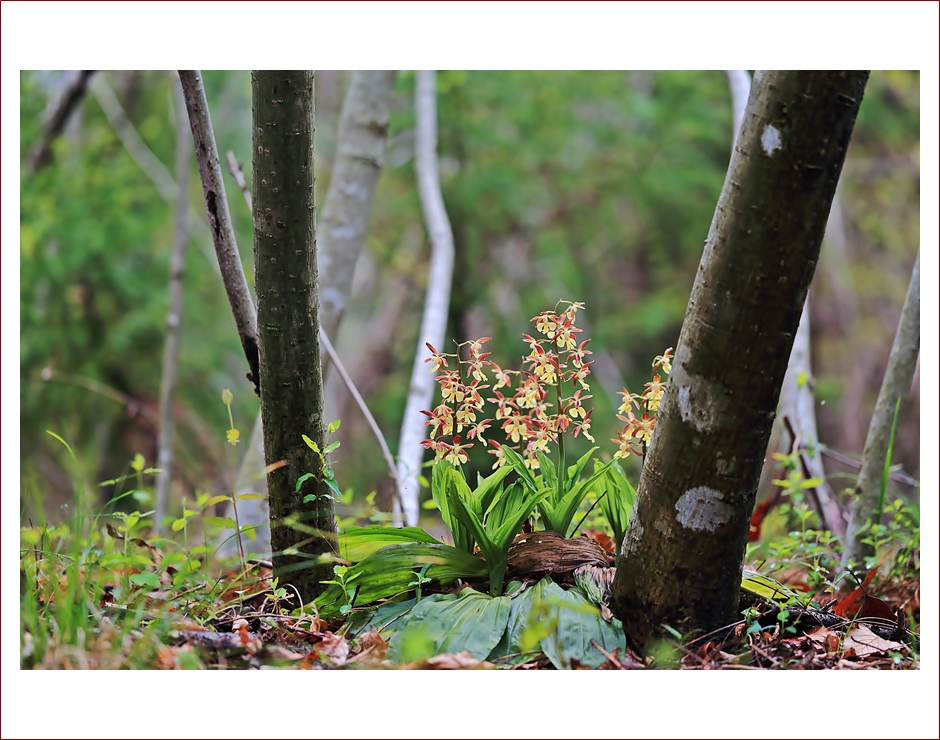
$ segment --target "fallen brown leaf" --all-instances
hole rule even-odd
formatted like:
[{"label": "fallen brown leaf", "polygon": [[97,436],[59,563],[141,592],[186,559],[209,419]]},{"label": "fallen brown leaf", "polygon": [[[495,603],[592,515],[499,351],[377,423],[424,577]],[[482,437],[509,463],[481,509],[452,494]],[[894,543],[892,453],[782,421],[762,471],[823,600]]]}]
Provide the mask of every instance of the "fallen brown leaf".
[{"label": "fallen brown leaf", "polygon": [[317,643],[317,650],[333,662],[339,665],[344,664],[348,657],[350,650],[349,646],[344,636],[335,633],[327,632],[323,634],[321,641]]}]

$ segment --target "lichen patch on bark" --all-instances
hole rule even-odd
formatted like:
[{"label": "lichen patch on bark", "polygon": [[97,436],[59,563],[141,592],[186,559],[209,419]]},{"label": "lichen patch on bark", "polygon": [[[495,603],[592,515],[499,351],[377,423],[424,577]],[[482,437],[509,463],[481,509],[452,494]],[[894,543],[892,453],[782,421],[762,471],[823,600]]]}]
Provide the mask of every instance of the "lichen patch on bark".
[{"label": "lichen patch on bark", "polygon": [[782,147],[782,141],[780,132],[773,125],[767,125],[762,133],[760,141],[764,152],[768,157],[772,157],[776,151]]},{"label": "lichen patch on bark", "polygon": [[687,528],[701,531],[706,530],[713,532],[720,526],[732,520],[735,511],[734,507],[724,501],[724,493],[702,486],[690,489],[683,494],[676,503],[677,521]]}]

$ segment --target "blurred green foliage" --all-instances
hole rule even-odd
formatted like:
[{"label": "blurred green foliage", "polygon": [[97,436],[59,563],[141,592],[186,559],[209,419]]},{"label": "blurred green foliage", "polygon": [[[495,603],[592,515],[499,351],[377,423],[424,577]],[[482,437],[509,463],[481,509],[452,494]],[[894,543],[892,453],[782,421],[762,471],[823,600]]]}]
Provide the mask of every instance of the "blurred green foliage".
[{"label": "blurred green foliage", "polygon": [[[603,448],[616,431],[619,382],[636,391],[648,380],[650,359],[675,343],[731,152],[731,105],[723,72],[444,72],[438,74],[440,175],[457,248],[449,337],[458,340],[492,335],[493,360],[513,367],[526,351],[519,338],[530,318],[562,298],[584,301],[594,357],[606,350],[616,369],[601,386],[602,363],[595,364],[593,429]],[[122,145],[91,92],[54,148],[52,165],[21,177],[20,311],[21,453],[23,488],[67,491],[57,451],[42,430],[52,428],[76,446],[90,482],[118,476],[137,451],[154,461],[156,431],[148,416],[87,388],[82,377],[113,387],[155,413],[160,380],[174,211]],[[826,242],[813,290],[814,356],[822,442],[859,455],[919,242],[919,75],[915,72],[874,72],[863,103],[840,187],[846,239],[842,246]],[[420,322],[428,249],[412,170],[413,73],[402,72],[395,90],[385,170],[380,180],[367,242],[338,344],[356,360],[351,368],[394,451]],[[177,492],[222,488],[227,417],[218,399],[221,388],[233,388],[235,423],[245,440],[258,411],[205,224],[202,195],[193,163],[190,198],[193,226],[187,255],[181,364],[177,398]],[[143,141],[172,172],[175,154],[171,73],[103,72]],[[250,181],[250,92],[248,72],[205,72],[205,83],[220,153],[233,150]],[[377,488],[387,494],[384,463],[353,405],[343,405],[343,447],[335,462],[338,481],[363,496]],[[349,73],[317,72],[317,199],[326,196],[339,114]],[[63,73],[24,72],[21,77],[21,158],[34,147],[66,78]],[[232,178],[226,175],[227,196],[250,285],[253,281],[250,215]],[[897,456],[911,473],[918,474],[919,416],[915,397],[899,426]],[[392,304],[397,306],[383,335],[375,332]]]}]

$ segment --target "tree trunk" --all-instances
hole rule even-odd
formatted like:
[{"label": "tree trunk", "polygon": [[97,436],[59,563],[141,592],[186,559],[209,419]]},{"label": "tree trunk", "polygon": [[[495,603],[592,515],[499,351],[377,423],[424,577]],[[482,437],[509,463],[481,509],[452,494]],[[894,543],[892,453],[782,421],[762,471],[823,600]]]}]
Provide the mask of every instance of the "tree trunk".
[{"label": "tree trunk", "polygon": [[157,533],[163,533],[163,520],[168,511],[169,491],[172,474],[172,454],[174,431],[173,401],[178,371],[183,300],[183,282],[188,234],[190,152],[188,120],[180,84],[175,80],[173,87],[176,101],[177,143],[176,179],[178,194],[170,268],[168,315],[159,406],[160,422],[159,426],[157,466],[161,471],[157,477],[155,495],[155,520]]},{"label": "tree trunk", "polygon": [[[344,102],[337,133],[337,156],[322,212],[317,249],[320,292],[320,312],[321,326],[332,341],[338,341],[339,329],[351,287],[354,270],[364,243],[375,190],[383,161],[390,110],[390,99],[396,73],[384,71],[356,71]],[[259,419],[247,441],[248,450],[238,471],[236,488],[246,493],[264,485],[257,482],[264,474],[263,434]],[[256,540],[243,539],[242,543],[247,552],[269,554],[271,547],[267,501],[249,500],[239,506],[239,518],[243,525],[258,526]],[[237,543],[232,539],[222,542],[218,551],[221,556],[234,555]],[[325,405],[330,406],[330,387],[338,394],[344,394],[338,377],[334,384],[326,380]],[[323,377],[328,378],[329,358],[323,355]],[[326,418],[330,420],[340,417],[326,408]],[[334,398],[332,406],[340,409],[340,402]],[[242,189],[251,207],[248,189]],[[237,165],[230,162],[230,169],[237,173]]]},{"label": "tree trunk", "polygon": [[382,166],[389,121],[391,93],[396,75],[396,71],[357,71],[353,75],[340,118],[338,129],[337,153],[319,227],[321,241],[319,267],[323,287],[321,293],[321,326],[335,344],[338,339],[337,332],[347,301],[357,261],[363,245],[372,208],[372,200]]},{"label": "tree trunk", "polygon": [[396,500],[395,512],[403,511],[407,526],[417,526],[419,511],[419,488],[417,479],[425,450],[420,443],[425,434],[424,419],[420,411],[431,407],[435,384],[426,364],[427,350],[425,344],[429,343],[443,351],[447,322],[454,258],[454,242],[440,187],[436,146],[437,140],[436,73],[432,71],[417,71],[416,79],[415,167],[423,213],[431,242],[431,254],[425,303],[399,440],[397,471],[401,506]]},{"label": "tree trunk", "polygon": [[807,491],[810,503],[817,515],[821,528],[829,530],[840,538],[845,534],[845,522],[836,497],[827,480],[821,454],[819,450],[811,356],[811,340],[809,298],[807,294],[780,395],[779,412],[781,420],[780,441],[780,450],[783,454],[798,453],[805,479],[818,478],[823,482]]},{"label": "tree trunk", "polygon": [[858,531],[878,516],[881,482],[888,451],[891,429],[897,402],[903,408],[909,395],[920,347],[920,279],[918,251],[894,341],[867,435],[858,478],[854,492],[855,498],[848,527],[842,566],[847,569],[852,563],[863,564],[865,557],[875,554],[872,546],[863,542]]},{"label": "tree trunk", "polygon": [[745,117],[708,236],[677,347],[676,357],[638,488],[638,496],[623,547],[613,591],[612,610],[622,619],[627,635],[640,646],[647,645],[663,623],[690,629],[708,629],[732,622],[736,618],[743,558],[760,472],[789,355],[818,256],[829,211],[868,76],[866,72],[765,72],[756,74]]},{"label": "tree trunk", "polygon": [[[296,586],[305,603],[322,591],[320,581],[331,575],[331,562],[320,557],[336,550],[333,502],[322,482],[323,470],[321,459],[304,441],[302,434],[324,449],[323,393],[319,338],[317,263],[315,231],[313,71],[252,71],[253,220],[260,359],[260,387],[266,464],[287,463],[267,475],[275,574]],[[296,491],[295,484],[307,473],[314,474]]]}]

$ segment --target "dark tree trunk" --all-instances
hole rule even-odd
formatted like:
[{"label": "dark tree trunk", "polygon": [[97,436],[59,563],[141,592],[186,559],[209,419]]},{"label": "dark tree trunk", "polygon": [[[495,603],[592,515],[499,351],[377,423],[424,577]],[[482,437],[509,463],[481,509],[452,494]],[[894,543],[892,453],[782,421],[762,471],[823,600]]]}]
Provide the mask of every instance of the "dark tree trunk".
[{"label": "dark tree trunk", "polygon": [[627,635],[640,645],[648,644],[663,623],[686,629],[710,629],[735,621],[750,517],[782,383],[809,284],[813,276],[828,215],[868,76],[866,72],[758,72],[696,277],[656,429],[640,479],[637,501],[625,540],[613,590],[612,610],[622,619]]},{"label": "dark tree trunk", "polygon": [[[260,383],[265,459],[269,466],[284,460],[287,464],[267,474],[275,573],[297,587],[306,603],[320,591],[319,582],[331,574],[331,563],[319,557],[335,550],[335,520],[332,500],[317,489],[323,470],[319,456],[302,440],[305,435],[323,449],[324,437],[322,376],[318,332],[318,282],[315,234],[313,73],[309,71],[252,71],[253,220],[260,359]],[[295,492],[297,480],[307,473],[314,474]],[[304,504],[306,495],[315,494],[316,498]]]}]

